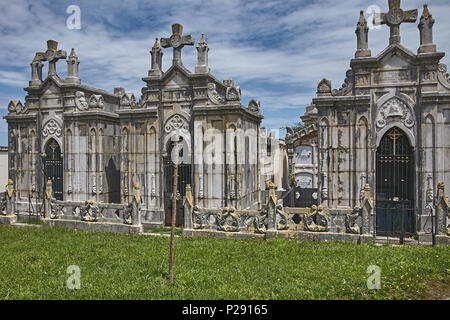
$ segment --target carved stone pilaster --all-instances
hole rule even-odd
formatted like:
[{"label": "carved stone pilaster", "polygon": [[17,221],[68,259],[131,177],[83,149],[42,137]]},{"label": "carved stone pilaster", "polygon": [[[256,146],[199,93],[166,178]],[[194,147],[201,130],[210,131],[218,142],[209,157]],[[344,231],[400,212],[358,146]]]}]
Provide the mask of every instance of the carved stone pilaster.
[{"label": "carved stone pilaster", "polygon": [[276,218],[277,212],[276,208],[278,204],[277,201],[277,196],[275,190],[275,186],[273,182],[269,182],[269,197],[267,207],[267,229],[270,230],[276,230]]},{"label": "carved stone pilaster", "polygon": [[5,212],[6,210],[6,215],[14,215],[16,212],[16,193],[15,193],[13,181],[10,179],[8,180],[8,184],[6,187],[6,195],[5,193],[6,199],[6,205]]}]

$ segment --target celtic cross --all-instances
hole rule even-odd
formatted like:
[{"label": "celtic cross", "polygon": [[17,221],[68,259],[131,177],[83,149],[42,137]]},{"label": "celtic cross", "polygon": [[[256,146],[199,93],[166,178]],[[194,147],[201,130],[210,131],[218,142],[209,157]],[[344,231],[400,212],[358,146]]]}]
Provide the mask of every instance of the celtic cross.
[{"label": "celtic cross", "polygon": [[183,29],[182,25],[178,24],[173,24],[172,29],[173,35],[169,38],[161,38],[161,46],[164,48],[173,47],[173,65],[182,65],[181,54],[181,49],[186,45],[194,45],[194,39],[191,35],[183,36]]},{"label": "celtic cross", "polygon": [[60,59],[64,59],[67,57],[67,53],[65,51],[61,50],[57,51],[58,42],[52,40],[48,40],[47,43],[47,50],[45,53],[37,52],[34,60],[44,61],[48,61],[49,63],[48,75],[50,76],[52,75],[56,75],[56,62]]},{"label": "celtic cross", "polygon": [[400,43],[400,24],[404,22],[411,23],[417,22],[418,14],[418,10],[416,9],[407,11],[403,11],[400,7],[401,0],[389,0],[389,12],[387,13],[375,14],[374,19],[374,25],[385,24],[390,27],[390,44]]}]

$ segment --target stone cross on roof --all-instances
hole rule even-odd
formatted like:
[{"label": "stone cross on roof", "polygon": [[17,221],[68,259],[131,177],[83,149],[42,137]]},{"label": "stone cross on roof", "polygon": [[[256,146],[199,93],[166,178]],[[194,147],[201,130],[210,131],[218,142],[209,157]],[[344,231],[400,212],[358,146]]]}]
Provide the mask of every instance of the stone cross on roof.
[{"label": "stone cross on roof", "polygon": [[194,39],[191,35],[183,36],[182,32],[183,30],[183,26],[179,24],[173,24],[172,27],[173,35],[169,38],[161,38],[161,46],[164,48],[173,47],[173,65],[182,65],[181,54],[181,49],[186,45],[194,45]]},{"label": "stone cross on roof", "polygon": [[67,53],[65,51],[61,50],[57,51],[58,42],[57,42],[53,40],[48,40],[47,43],[47,51],[44,53],[38,52],[35,57],[34,60],[44,61],[48,61],[49,63],[48,75],[50,76],[52,75],[56,75],[56,62],[60,59],[64,59],[67,57]]},{"label": "stone cross on roof", "polygon": [[414,10],[404,11],[400,8],[400,4],[401,0],[389,0],[389,9],[390,9],[388,13],[375,14],[374,19],[374,25],[385,24],[390,27],[390,44],[400,43],[400,24],[404,22],[412,23],[417,21],[418,16],[418,10],[416,9]]}]

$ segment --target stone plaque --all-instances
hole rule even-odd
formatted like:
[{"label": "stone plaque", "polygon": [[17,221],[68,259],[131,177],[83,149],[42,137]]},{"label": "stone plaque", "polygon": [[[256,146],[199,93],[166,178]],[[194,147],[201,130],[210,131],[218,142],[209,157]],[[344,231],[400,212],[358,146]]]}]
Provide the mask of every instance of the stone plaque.
[{"label": "stone plaque", "polygon": [[312,188],[313,177],[312,174],[308,173],[298,173],[300,174],[296,174],[297,186],[303,189],[308,188]]},{"label": "stone plaque", "polygon": [[312,146],[300,146],[296,148],[296,163],[299,164],[312,164],[312,154],[313,150]]}]

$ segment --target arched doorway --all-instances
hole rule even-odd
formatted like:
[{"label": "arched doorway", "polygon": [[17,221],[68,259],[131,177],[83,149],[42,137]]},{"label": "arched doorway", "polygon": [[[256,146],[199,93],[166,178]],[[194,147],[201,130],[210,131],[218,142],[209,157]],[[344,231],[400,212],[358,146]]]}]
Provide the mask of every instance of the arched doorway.
[{"label": "arched doorway", "polygon": [[[185,195],[186,186],[191,183],[192,166],[191,165],[189,156],[188,145],[181,135],[178,145],[178,155],[179,163],[178,168],[177,209],[176,226],[178,227],[184,225],[184,209],[182,200]],[[171,225],[172,221],[173,194],[174,176],[174,164],[172,160],[174,144],[174,142],[170,141],[167,148],[168,156],[164,158],[164,176],[165,188],[164,193],[165,215],[165,225]]]},{"label": "arched doorway", "polygon": [[377,150],[376,165],[376,231],[377,235],[400,236],[402,233],[407,235],[414,233],[415,228],[414,209],[414,152],[407,136],[401,129],[394,127],[383,136]]},{"label": "arched doorway", "polygon": [[50,139],[47,143],[45,147],[45,155],[43,159],[45,183],[49,180],[51,180],[55,199],[59,200],[63,200],[63,160],[60,147],[58,143],[54,139]]}]

